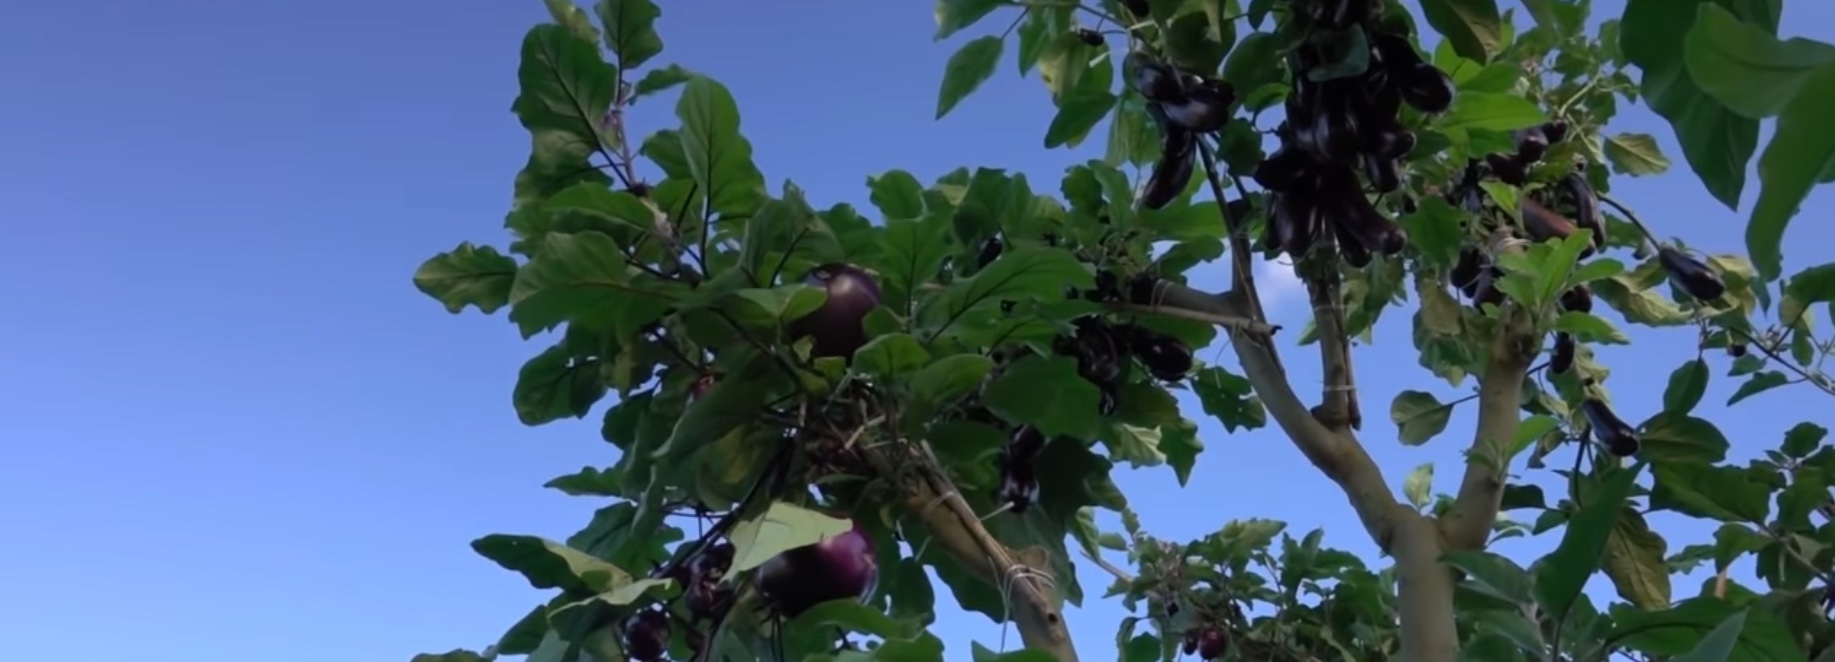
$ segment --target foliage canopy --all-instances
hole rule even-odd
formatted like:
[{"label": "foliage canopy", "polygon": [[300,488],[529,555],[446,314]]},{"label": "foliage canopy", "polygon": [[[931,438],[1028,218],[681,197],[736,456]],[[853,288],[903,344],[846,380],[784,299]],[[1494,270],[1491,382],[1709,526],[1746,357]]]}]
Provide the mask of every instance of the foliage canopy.
[{"label": "foliage canopy", "polygon": [[[1835,45],[1778,37],[1779,0],[1630,0],[1622,17],[1598,20],[1585,0],[1524,0],[1525,29],[1491,0],[1421,0],[1421,14],[1372,0],[938,0],[938,41],[986,20],[1011,20],[1005,32],[964,39],[942,72],[936,116],[960,107],[1009,56],[1046,87],[1057,111],[1042,128],[1045,149],[1106,139],[1105,158],[1072,165],[1054,186],[995,168],[960,168],[929,183],[898,169],[868,178],[876,218],[846,204],[820,207],[791,181],[772,187],[753,162],[737,101],[719,81],[654,59],[665,51],[653,0],[600,0],[590,12],[563,0],[545,0],[554,20],[526,33],[513,112],[532,136],[531,157],[515,179],[507,248],[464,243],[423,263],[413,282],[451,312],[504,310],[526,339],[552,339],[518,374],[511,401],[527,426],[587,416],[611,393],[601,432],[620,460],[555,478],[548,488],[612,501],[568,541],[490,534],[472,548],[552,595],[487,648],[417,656],[417,662],[755,659],[924,661],[960,658],[964,645],[929,634],[941,582],[958,606],[1016,626],[1027,648],[1003,654],[969,643],[974,660],[1076,660],[1059,607],[1087,599],[1073,569],[1080,557],[1116,576],[1103,595],[1130,608],[1115,637],[1121,659],[1368,660],[1835,660],[1835,631],[1824,610],[1835,557],[1835,455],[1820,424],[1805,421],[1747,465],[1729,463],[1727,435],[1696,413],[1714,371],[1743,382],[1729,404],[1790,384],[1835,395],[1815,317],[1835,318],[1835,262],[1783,275],[1783,236],[1802,199],[1835,175]],[[1188,388],[1229,432],[1275,426],[1337,485],[1393,566],[1379,567],[1266,519],[1234,521],[1195,541],[1161,540],[1141,528],[1111,469],[1166,465],[1183,484],[1205,447],[1173,391]],[[1350,359],[1383,315],[1410,314],[1426,386],[1394,395],[1388,414],[1403,445],[1443,437],[1455,406],[1479,409],[1456,492],[1435,495],[1431,465],[1415,471],[1395,495],[1362,444],[1389,427],[1366,423]],[[1745,229],[1748,255],[1700,255],[1610,196],[1614,178],[1663,175],[1672,165],[1653,136],[1607,130],[1622,104],[1643,103],[1670,122],[1689,168],[1714,197],[1735,210],[1756,153],[1760,192]],[[1660,413],[1621,420],[1591,346],[1631,343],[1629,326],[1697,333],[1700,350],[1669,373]],[[1279,330],[1264,317],[1250,265],[1291,258],[1317,313],[1306,329]],[[1310,406],[1287,379],[1275,337],[1317,349],[1327,384]],[[674,88],[679,127],[627,137],[624,116]],[[1721,523],[1711,541],[1668,541],[1645,520],[1659,510]],[[1559,535],[1556,550],[1526,567],[1486,548],[1501,538]],[[1678,593],[1671,577],[1708,562],[1721,574],[1697,595]],[[1233,266],[1229,285],[1188,282],[1192,267],[1224,258]],[[1225,335],[1237,364],[1203,365],[1191,353]],[[1750,554],[1766,587],[1739,587],[1725,569]],[[1602,572],[1620,601],[1597,606],[1582,589]],[[1552,495],[1520,476],[1553,471],[1568,489]],[[1124,531],[1099,531],[1096,510],[1118,512]],[[1429,28],[1442,38],[1428,53],[1415,34]],[[668,517],[699,518],[693,538]],[[1761,154],[1759,123],[1776,124]]]}]

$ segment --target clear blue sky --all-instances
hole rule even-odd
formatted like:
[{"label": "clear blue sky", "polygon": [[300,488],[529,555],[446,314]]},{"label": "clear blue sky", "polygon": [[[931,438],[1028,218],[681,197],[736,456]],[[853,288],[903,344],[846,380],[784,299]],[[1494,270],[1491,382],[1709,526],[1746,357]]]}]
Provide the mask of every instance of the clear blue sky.
[{"label": "clear blue sky", "polygon": [[[593,421],[521,428],[507,397],[519,363],[535,353],[502,318],[450,317],[409,283],[422,259],[464,240],[501,243],[511,178],[526,157],[527,137],[509,113],[520,35],[546,14],[536,0],[467,0],[429,5],[338,0],[254,2],[10,2],[0,12],[0,197],[7,221],[0,272],[12,310],[0,333],[0,611],[10,660],[55,660],[71,653],[109,662],[401,662],[417,652],[487,644],[543,596],[469,551],[467,541],[493,531],[566,537],[599,505],[539,488],[551,476],[614,461]],[[928,180],[959,165],[1009,167],[1052,186],[1064,166],[1089,155],[1040,149],[1049,104],[1036,81],[1018,81],[1012,63],[944,122],[931,121],[943,62],[960,41],[933,45],[929,2],[752,2],[703,0],[666,6],[663,58],[717,76],[736,93],[759,164],[773,183],[793,177],[816,201],[866,203],[866,176],[899,167]],[[1118,475],[1151,530],[1168,538],[1195,538],[1233,517],[1266,516],[1328,530],[1327,542],[1368,556],[1374,551],[1336,490],[1274,432],[1231,436],[1204,420],[1205,454],[1188,489],[1175,490],[1167,468]],[[1459,432],[1420,448],[1401,448],[1382,415],[1393,393],[1408,386],[1457,395],[1418,373],[1402,315],[1393,315],[1358,361],[1371,420],[1364,436],[1393,485],[1420,462],[1438,462],[1440,491],[1456,485]],[[1664,229],[1712,251],[1742,251],[1743,217],[1716,204],[1689,173],[1619,183],[1617,193]],[[1615,396],[1632,420],[1654,410],[1666,375],[1691,349],[1689,331],[1642,333],[1635,348],[1607,350]],[[1719,420],[1742,460],[1770,447],[1808,411],[1835,427],[1827,399],[1787,389],[1755,398]],[[1835,194],[1824,188],[1807,203],[1786,244],[1787,271],[1828,258]],[[1088,659],[1107,659],[1120,607],[1109,603],[1068,615]],[[938,628],[958,660],[971,638],[994,644],[1000,630],[980,618],[945,612]],[[1793,0],[1785,32],[1835,41],[1835,9]],[[1681,167],[1669,127],[1640,108],[1615,128],[1654,133]],[[672,120],[670,100],[640,105],[632,123],[646,132]],[[1658,517],[1674,548],[1706,539],[1707,529]],[[1298,328],[1304,308],[1273,293],[1278,321]],[[1723,403],[1733,384],[1717,379],[1708,401]],[[1541,551],[1542,541],[1505,545],[1505,553]],[[1097,595],[1107,579],[1087,570],[1082,579]],[[1290,351],[1289,365],[1308,364],[1312,351]],[[1601,15],[1617,14],[1620,2],[1600,1]]]}]

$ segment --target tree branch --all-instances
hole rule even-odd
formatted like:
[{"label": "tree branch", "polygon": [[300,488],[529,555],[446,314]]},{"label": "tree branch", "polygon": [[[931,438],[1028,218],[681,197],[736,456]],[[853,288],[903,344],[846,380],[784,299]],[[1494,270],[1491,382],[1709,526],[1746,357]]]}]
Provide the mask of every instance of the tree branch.
[{"label": "tree branch", "polygon": [[1458,658],[1459,640],[1453,610],[1453,577],[1449,569],[1440,563],[1442,549],[1439,532],[1433,520],[1411,510],[1398,507],[1395,543],[1390,550],[1396,561],[1401,639],[1399,660],[1426,662],[1451,661]]},{"label": "tree branch", "polygon": [[[1277,363],[1272,342],[1265,337],[1257,338],[1242,330],[1226,327],[1230,331],[1233,347],[1254,390],[1261,398],[1271,417],[1308,459],[1343,490],[1367,531],[1385,552],[1389,552],[1398,514],[1409,511],[1398,502],[1379,468],[1358,441],[1347,433],[1332,430],[1314,416],[1310,409],[1298,396]],[[1180,284],[1162,281],[1157,287],[1161,293],[1159,309],[1181,309],[1224,318],[1241,318],[1246,305],[1236,292],[1220,295],[1199,291]]]},{"label": "tree branch", "polygon": [[883,444],[866,451],[869,460],[882,477],[897,478],[908,513],[921,520],[936,543],[964,569],[1000,589],[1025,646],[1052,654],[1059,662],[1078,662],[1078,657],[1059,608],[1060,600],[1054,586],[1039,577],[1051,577],[1049,556],[1042,549],[1010,550],[991,535],[929,453],[919,443]]},{"label": "tree branch", "polygon": [[1322,403],[1316,413],[1318,418],[1334,430],[1360,429],[1362,416],[1355,391],[1355,383],[1350,363],[1350,339],[1345,318],[1336,265],[1332,265],[1332,272],[1315,279],[1308,279],[1307,284],[1318,332],[1324,379]]},{"label": "tree branch", "polygon": [[1526,310],[1508,305],[1491,344],[1485,372],[1479,379],[1479,416],[1474,439],[1467,453],[1466,468],[1452,509],[1441,518],[1440,526],[1449,550],[1479,550],[1484,547],[1497,517],[1503,492],[1507,458],[1502,451],[1515,440],[1520,423],[1520,410],[1523,384],[1535,354],[1537,337]]}]

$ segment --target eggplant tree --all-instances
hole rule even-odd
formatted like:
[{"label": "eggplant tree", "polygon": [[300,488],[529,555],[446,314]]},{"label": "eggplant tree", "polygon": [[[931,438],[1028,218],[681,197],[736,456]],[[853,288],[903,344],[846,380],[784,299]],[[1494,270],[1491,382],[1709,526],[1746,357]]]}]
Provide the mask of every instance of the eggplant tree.
[{"label": "eggplant tree", "polygon": [[[1121,659],[1364,660],[1831,660],[1835,633],[1823,610],[1835,549],[1830,502],[1835,456],[1814,420],[1798,425],[1760,460],[1731,465],[1724,433],[1694,413],[1715,370],[1743,380],[1734,401],[1786,384],[1835,394],[1816,311],[1835,318],[1835,263],[1782,275],[1784,228],[1810,189],[1835,177],[1835,46],[1777,36],[1778,2],[1631,0],[1622,17],[1598,21],[1585,0],[1526,0],[1520,28],[1490,0],[1423,0],[1420,12],[1374,0],[939,0],[939,41],[982,21],[1011,21],[1002,33],[964,40],[942,74],[938,117],[967,100],[1010,51],[1046,88],[1058,111],[1042,128],[1045,148],[1076,145],[1106,131],[1107,158],[1070,165],[1053,194],[999,168],[961,168],[927,185],[903,170],[870,177],[872,218],[849,205],[817,206],[793,183],[767,187],[727,87],[686,67],[655,63],[663,48],[652,0],[602,0],[590,10],[548,0],[553,20],[526,33],[513,112],[532,135],[532,155],[515,180],[507,249],[465,243],[422,264],[414,283],[452,312],[504,310],[525,336],[553,341],[520,370],[512,397],[525,425],[588,417],[613,392],[601,429],[619,461],[555,478],[549,488],[611,501],[568,541],[490,534],[473,549],[552,594],[489,646],[415,658],[454,662],[528,654],[532,660],[1077,660],[1061,605],[1085,599],[1073,567],[1093,562],[1117,578],[1107,595],[1130,608],[1115,641]],[[1184,482],[1204,447],[1171,390],[1189,388],[1228,431],[1276,428],[1340,488],[1389,566],[1323,547],[1319,530],[1294,538],[1273,520],[1237,520],[1196,541],[1167,541],[1147,533],[1108,474],[1117,466],[1167,466]],[[1773,120],[1742,255],[1700,255],[1610,195],[1615,177],[1659,175],[1671,165],[1652,136],[1608,131],[1619,106],[1642,102],[1670,121],[1694,176],[1731,209],[1737,205],[1762,121]],[[1662,412],[1642,418],[1615,411],[1595,345],[1628,343],[1625,325],[1698,336],[1700,351],[1665,376],[1626,366],[1632,380],[1667,380]],[[1412,315],[1412,338],[1425,381],[1474,393],[1447,403],[1425,389],[1393,395],[1389,421],[1372,421],[1351,359],[1382,315]],[[1365,444],[1421,444],[1443,433],[1456,406],[1478,408],[1455,493],[1434,497],[1430,477],[1409,476],[1398,495]],[[1026,648],[1004,653],[928,633],[937,605],[933,571],[958,605],[1016,627]],[[1305,329],[1280,329],[1265,317],[1252,266],[1276,258],[1293,262],[1316,312]],[[1712,540],[1666,541],[1644,518],[1658,510],[1719,522]],[[679,127],[627,137],[626,113],[663,112],[639,101],[674,88]],[[1486,549],[1502,537],[1558,535],[1554,551],[1526,566]],[[1326,382],[1315,397],[1300,392],[1283,366],[1315,351]],[[1707,562],[1721,574],[1700,596],[1677,597],[1670,577]],[[1754,554],[1764,587],[1748,590],[1727,578],[1729,564]],[[1609,577],[1621,601],[1597,606],[1582,590],[1596,573]],[[1206,366],[1191,351],[1227,338],[1236,363]],[[1231,283],[1191,282],[1189,269],[1228,259]],[[1553,477],[1568,489],[1552,496],[1524,476]],[[1122,531],[1100,531],[1096,511],[1118,513]],[[1504,510],[1530,511],[1533,525],[1498,517]]]}]

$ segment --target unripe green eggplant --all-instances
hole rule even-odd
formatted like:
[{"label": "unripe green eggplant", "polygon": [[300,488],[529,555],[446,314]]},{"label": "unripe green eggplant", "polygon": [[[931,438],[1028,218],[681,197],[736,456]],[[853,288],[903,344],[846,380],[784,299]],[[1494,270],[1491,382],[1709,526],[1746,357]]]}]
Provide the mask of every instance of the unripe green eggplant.
[{"label": "unripe green eggplant", "polygon": [[1639,449],[1640,441],[1634,428],[1621,419],[1604,401],[1594,397],[1587,397],[1583,404],[1583,411],[1592,429],[1594,437],[1604,443],[1612,454],[1619,457],[1625,457],[1635,454]]},{"label": "unripe green eggplant", "polygon": [[1698,301],[1711,302],[1720,298],[1725,292],[1725,284],[1716,273],[1703,263],[1672,247],[1665,246],[1659,249],[1658,258],[1667,275],[1682,291]]}]

